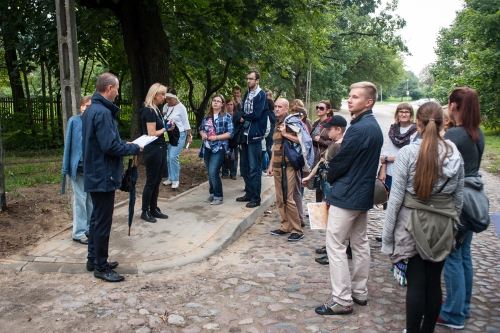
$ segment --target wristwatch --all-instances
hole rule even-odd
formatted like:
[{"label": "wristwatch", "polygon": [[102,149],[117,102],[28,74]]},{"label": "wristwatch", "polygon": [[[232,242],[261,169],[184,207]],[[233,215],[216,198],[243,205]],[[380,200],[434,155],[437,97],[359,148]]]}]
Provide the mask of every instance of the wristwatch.
[{"label": "wristwatch", "polygon": [[384,160],[386,164],[387,162],[388,164],[388,156],[385,156]]}]

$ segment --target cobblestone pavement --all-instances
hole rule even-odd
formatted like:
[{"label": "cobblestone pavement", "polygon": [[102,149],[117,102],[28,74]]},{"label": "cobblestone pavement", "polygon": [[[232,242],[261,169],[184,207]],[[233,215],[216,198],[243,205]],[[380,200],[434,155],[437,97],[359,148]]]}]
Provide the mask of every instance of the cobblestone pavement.
[{"label": "cobblestone pavement", "polygon": [[[381,210],[370,210],[368,231],[372,250],[371,272],[369,282],[369,305],[364,307],[355,305],[353,314],[345,316],[318,316],[313,309],[328,299],[331,291],[328,267],[314,263],[315,249],[324,245],[324,231],[305,230],[306,238],[296,243],[287,242],[285,237],[271,236],[268,232],[278,226],[277,208],[273,206],[270,213],[265,214],[234,243],[217,255],[202,263],[189,265],[178,269],[143,275],[129,275],[124,283],[112,284],[98,281],[89,274],[74,275],[49,273],[4,271],[0,283],[0,331],[5,332],[180,332],[184,333],[218,331],[229,332],[401,332],[405,325],[405,289],[397,285],[390,272],[390,263],[385,255],[380,254],[379,245],[374,239],[381,231],[384,214]],[[467,322],[464,332],[500,332],[500,291],[498,287],[500,280],[500,243],[492,225],[487,231],[474,236],[472,247],[475,274],[472,304],[472,316]],[[500,211],[499,178],[485,173],[484,177],[493,212]],[[306,190],[305,202],[313,201],[313,193]],[[435,332],[451,332],[451,329],[437,326]]]}]

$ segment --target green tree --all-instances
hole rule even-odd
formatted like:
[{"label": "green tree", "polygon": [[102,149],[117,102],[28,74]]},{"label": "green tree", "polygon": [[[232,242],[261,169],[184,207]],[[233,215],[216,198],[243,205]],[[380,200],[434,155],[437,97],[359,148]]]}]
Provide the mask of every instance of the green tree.
[{"label": "green tree", "polygon": [[439,100],[443,103],[447,103],[447,96],[454,87],[468,86],[477,90],[480,98],[483,121],[487,127],[500,127],[500,114],[498,107],[500,100],[498,85],[500,78],[500,44],[499,40],[500,32],[500,0],[465,0],[464,9],[457,13],[456,19],[450,28],[442,29],[438,37],[436,52],[438,59],[433,65],[431,71],[436,81],[435,92]]}]

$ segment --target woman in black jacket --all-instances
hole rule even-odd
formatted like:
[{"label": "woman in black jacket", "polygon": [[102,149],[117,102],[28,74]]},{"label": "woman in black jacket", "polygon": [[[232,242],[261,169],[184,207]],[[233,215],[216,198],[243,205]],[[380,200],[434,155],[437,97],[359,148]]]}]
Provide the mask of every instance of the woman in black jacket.
[{"label": "woman in black jacket", "polygon": [[142,210],[141,219],[151,223],[156,223],[156,218],[165,219],[169,217],[162,213],[157,204],[159,188],[162,178],[162,174],[165,167],[167,150],[164,135],[166,131],[165,126],[159,106],[164,103],[167,88],[159,83],[155,83],[150,88],[146,97],[143,108],[141,108],[141,119],[142,133],[151,136],[155,136],[158,138],[144,147],[143,155],[146,169],[146,181],[143,192],[142,201]]}]

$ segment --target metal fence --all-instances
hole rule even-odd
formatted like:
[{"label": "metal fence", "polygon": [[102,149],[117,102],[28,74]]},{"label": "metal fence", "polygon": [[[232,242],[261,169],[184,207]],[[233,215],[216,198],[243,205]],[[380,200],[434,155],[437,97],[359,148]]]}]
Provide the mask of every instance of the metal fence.
[{"label": "metal fence", "polygon": [[[31,113],[34,123],[43,123],[45,118],[50,123],[52,116],[50,109],[50,102],[48,98],[44,100],[41,98],[34,98],[29,101],[31,108]],[[11,98],[0,98],[0,119],[7,119],[10,115],[14,114],[14,100]],[[133,104],[131,100],[122,100],[117,102],[117,106],[121,108],[120,119],[125,120],[132,120]],[[54,123],[58,121],[61,114],[62,103],[60,95],[57,95],[52,101]],[[188,113],[188,118],[191,126],[194,130],[196,127],[196,116],[189,106],[186,106]],[[26,106],[29,104],[27,100],[21,100],[19,104]]]}]

